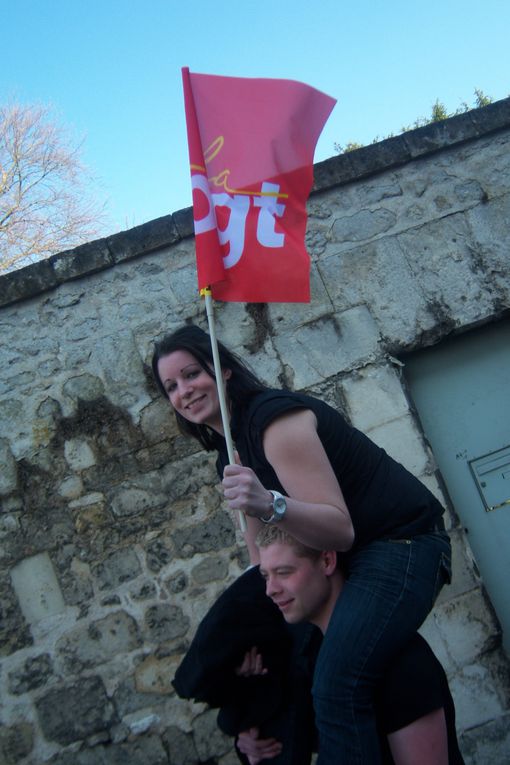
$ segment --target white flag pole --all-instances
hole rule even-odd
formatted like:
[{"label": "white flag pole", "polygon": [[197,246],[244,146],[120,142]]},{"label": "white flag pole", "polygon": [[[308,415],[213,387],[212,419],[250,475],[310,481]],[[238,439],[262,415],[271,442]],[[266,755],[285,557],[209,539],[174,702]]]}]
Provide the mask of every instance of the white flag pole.
[{"label": "white flag pole", "polygon": [[[231,465],[236,464],[233,443],[230,428],[230,419],[225,394],[222,371],[220,362],[215,328],[212,295],[210,288],[200,290],[201,295],[205,297],[205,303],[212,349],[214,367],[220,407],[223,429],[226,443],[228,458]],[[242,532],[246,532],[247,528],[245,517],[243,511],[238,511],[239,524]]]}]

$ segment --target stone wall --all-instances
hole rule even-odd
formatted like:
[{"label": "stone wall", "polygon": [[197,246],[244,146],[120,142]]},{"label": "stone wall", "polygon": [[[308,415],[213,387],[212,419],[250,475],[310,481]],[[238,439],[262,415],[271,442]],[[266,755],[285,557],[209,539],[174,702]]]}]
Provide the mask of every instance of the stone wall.
[{"label": "stone wall", "polygon": [[[178,433],[166,403],[159,398],[148,370],[153,340],[191,319],[206,327],[203,306],[197,297],[191,210],[183,211],[0,277],[0,522],[1,662],[0,763],[72,765],[235,763],[231,742],[216,730],[214,711],[176,698],[170,678],[199,621],[215,597],[243,568],[247,559],[232,518],[222,505],[212,458]],[[446,336],[502,317],[510,306],[510,100],[506,100],[315,165],[315,189],[310,199],[307,244],[312,257],[312,300],[309,305],[217,304],[218,336],[249,360],[266,381],[316,393],[343,410],[350,419],[442,496],[433,458],[407,398],[400,357],[409,350],[440,342]],[[468,765],[509,760],[509,662],[501,648],[499,626],[479,580],[453,507],[447,512],[454,548],[454,581],[444,592],[423,630],[448,672],[457,707],[459,732]]]}]

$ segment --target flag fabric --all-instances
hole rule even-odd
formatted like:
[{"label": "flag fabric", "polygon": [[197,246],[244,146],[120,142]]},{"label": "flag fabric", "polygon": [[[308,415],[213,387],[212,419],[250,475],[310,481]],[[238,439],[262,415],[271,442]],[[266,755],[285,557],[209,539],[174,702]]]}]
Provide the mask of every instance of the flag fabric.
[{"label": "flag fabric", "polygon": [[192,185],[196,251],[199,289],[210,287],[214,299],[227,301],[268,302],[308,302],[310,298],[310,260],[305,246],[306,204],[313,182],[313,158],[317,140],[336,100],[309,86],[292,80],[235,78],[191,73],[185,67],[182,71]]}]

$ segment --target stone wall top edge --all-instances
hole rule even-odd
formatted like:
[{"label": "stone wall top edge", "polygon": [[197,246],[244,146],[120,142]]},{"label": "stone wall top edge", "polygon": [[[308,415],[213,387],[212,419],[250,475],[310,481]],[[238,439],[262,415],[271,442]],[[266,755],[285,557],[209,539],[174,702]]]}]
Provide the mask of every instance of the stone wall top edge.
[{"label": "stone wall top edge", "polygon": [[[188,207],[124,231],[79,246],[73,249],[57,253],[50,258],[0,276],[0,307],[32,298],[71,280],[113,267],[117,264],[161,249],[193,235],[193,221],[192,208]],[[510,97],[478,109],[474,109],[440,122],[427,125],[315,164],[312,194],[317,193],[367,177],[450,147],[510,127]]]},{"label": "stone wall top edge", "polygon": [[314,182],[312,194],[327,190],[333,187],[346,184],[406,163],[423,156],[447,149],[454,145],[477,139],[496,131],[510,127],[510,97],[482,107],[468,111],[441,121],[429,124],[328,159],[314,165]]},{"label": "stone wall top edge", "polygon": [[117,264],[158,250],[173,244],[190,234],[186,234],[187,218],[193,223],[191,207],[148,222],[131,229],[124,231],[80,245],[75,248],[54,254],[50,258],[36,262],[25,267],[0,275],[0,308],[21,301],[30,299],[53,289],[66,282],[113,267]]}]

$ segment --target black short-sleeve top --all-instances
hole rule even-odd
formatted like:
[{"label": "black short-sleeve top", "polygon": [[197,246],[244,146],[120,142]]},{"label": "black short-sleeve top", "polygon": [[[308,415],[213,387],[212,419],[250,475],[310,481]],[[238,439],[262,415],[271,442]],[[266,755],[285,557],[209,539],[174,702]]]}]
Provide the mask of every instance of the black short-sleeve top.
[{"label": "black short-sleeve top", "polygon": [[[285,487],[281,485],[275,472],[265,456],[262,444],[263,434],[268,425],[280,416],[296,409],[309,409],[316,415],[318,434],[341,487],[355,530],[355,547],[380,538],[405,538],[427,532],[444,511],[441,505],[427,487],[360,431],[350,425],[340,413],[319,399],[303,394],[280,390],[267,390],[255,395],[241,414],[234,413],[231,424],[232,437],[243,464],[252,468],[265,487],[287,494]],[[226,449],[220,448],[217,466],[220,477],[228,461]]]},{"label": "black short-sleeve top", "polygon": [[442,666],[428,644],[420,634],[415,634],[386,670],[383,679],[377,686],[375,702],[376,716],[381,734],[381,741],[383,748],[383,763],[393,763],[387,742],[386,735],[405,727],[436,710],[443,708],[447,731],[449,765],[463,765],[464,761],[458,745],[455,721],[455,710],[446,675]]}]

